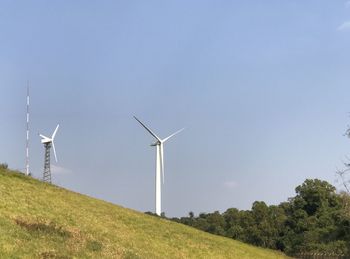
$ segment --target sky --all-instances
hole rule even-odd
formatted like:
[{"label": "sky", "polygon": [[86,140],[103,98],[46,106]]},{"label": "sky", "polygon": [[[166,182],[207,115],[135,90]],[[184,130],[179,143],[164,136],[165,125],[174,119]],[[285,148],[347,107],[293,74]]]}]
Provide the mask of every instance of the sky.
[{"label": "sky", "polygon": [[350,121],[350,2],[333,0],[283,1],[178,0],[174,1],[0,1],[0,162],[7,162],[11,168],[25,171],[26,85],[29,80],[31,96],[30,169],[34,177],[42,178],[45,151],[37,133],[50,135],[59,122],[60,126],[55,143],[59,162],[52,161],[52,176],[54,184],[139,211],[154,211],[155,149],[149,146],[154,140],[133,118],[134,114],[162,138],[183,127],[186,129],[165,144],[165,182],[162,186],[162,209],[167,216],[186,216],[190,210],[195,213],[219,211],[224,212],[227,208],[250,209],[254,201],[264,201],[269,205],[278,204],[295,195],[295,188],[308,178],[319,178],[341,188],[334,173],[350,155],[350,140],[343,135]]}]

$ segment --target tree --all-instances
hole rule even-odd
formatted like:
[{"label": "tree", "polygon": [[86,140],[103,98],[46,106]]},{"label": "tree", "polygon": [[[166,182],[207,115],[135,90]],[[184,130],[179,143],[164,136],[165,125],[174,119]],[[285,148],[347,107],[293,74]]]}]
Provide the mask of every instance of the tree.
[{"label": "tree", "polygon": [[[291,206],[289,209],[287,222],[283,240],[283,244],[287,252],[294,254],[300,252],[336,252],[342,247],[347,247],[342,245],[343,240],[339,234],[339,230],[343,227],[340,220],[341,216],[342,203],[340,197],[335,191],[335,187],[331,185],[327,182],[316,179],[307,179],[295,189],[297,194],[294,198],[290,200]],[[337,243],[333,242],[340,241]]]},{"label": "tree", "polygon": [[226,236],[234,239],[243,240],[243,236],[242,235],[244,231],[244,230],[240,225],[240,212],[238,209],[234,208],[229,208],[231,209],[227,209],[224,213],[223,216],[226,223],[226,229],[225,227]]},{"label": "tree", "polygon": [[295,190],[297,194],[294,201],[295,205],[301,208],[306,211],[309,216],[313,215],[320,209],[327,207],[338,207],[339,209],[340,203],[339,197],[336,194],[336,190],[334,186],[325,181],[322,181],[318,179],[306,179],[302,185],[298,186]]},{"label": "tree", "polygon": [[225,233],[225,222],[224,217],[218,212],[220,211],[216,211],[213,213],[209,213],[207,217],[207,223],[209,224],[208,229],[207,231],[214,234],[220,235],[224,235]]}]

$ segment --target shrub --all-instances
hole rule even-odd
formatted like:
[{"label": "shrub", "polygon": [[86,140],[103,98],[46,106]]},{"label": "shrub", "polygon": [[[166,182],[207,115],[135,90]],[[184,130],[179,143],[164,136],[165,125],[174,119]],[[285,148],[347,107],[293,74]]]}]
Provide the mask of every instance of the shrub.
[{"label": "shrub", "polygon": [[8,170],[8,164],[4,163],[0,163],[0,169],[6,170],[7,168]]}]

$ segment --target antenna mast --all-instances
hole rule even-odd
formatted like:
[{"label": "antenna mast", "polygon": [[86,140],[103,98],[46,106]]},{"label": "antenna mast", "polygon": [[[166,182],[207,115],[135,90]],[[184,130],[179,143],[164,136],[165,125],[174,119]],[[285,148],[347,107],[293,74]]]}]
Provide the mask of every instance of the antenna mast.
[{"label": "antenna mast", "polygon": [[30,120],[29,113],[30,98],[29,93],[29,81],[27,81],[27,102],[26,125],[26,174],[27,176],[30,175],[29,166],[29,118]]}]

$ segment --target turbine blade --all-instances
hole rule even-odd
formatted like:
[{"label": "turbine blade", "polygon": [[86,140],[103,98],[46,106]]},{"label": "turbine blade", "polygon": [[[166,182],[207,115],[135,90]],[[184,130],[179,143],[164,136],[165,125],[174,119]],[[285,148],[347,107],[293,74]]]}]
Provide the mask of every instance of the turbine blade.
[{"label": "turbine blade", "polygon": [[179,130],[167,137],[168,138],[163,139],[162,143],[163,141],[163,143],[170,139],[172,137],[176,135],[185,129],[186,128],[183,128]]},{"label": "turbine blade", "polygon": [[51,138],[53,141],[54,139],[56,134],[59,127],[59,124],[58,124]]},{"label": "turbine blade", "polygon": [[55,147],[54,142],[52,142],[52,146],[54,153],[55,160],[57,163],[57,157]]},{"label": "turbine blade", "polygon": [[154,133],[153,133],[151,129],[150,129],[141,122],[137,117],[133,116],[149,133],[159,141],[161,141],[161,139]]},{"label": "turbine blade", "polygon": [[163,185],[164,183],[165,178],[164,175],[165,177],[164,170],[164,148],[162,143],[161,142],[159,151],[160,153],[160,159],[161,167],[162,175]]},{"label": "turbine blade", "polygon": [[39,134],[40,137],[44,139],[51,139],[41,134]]}]

